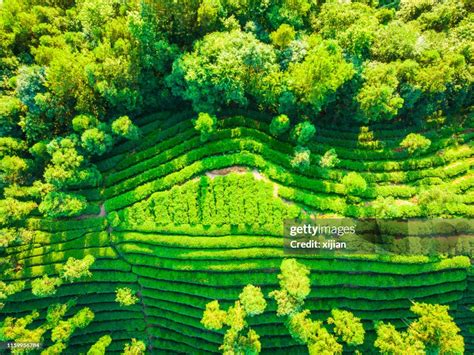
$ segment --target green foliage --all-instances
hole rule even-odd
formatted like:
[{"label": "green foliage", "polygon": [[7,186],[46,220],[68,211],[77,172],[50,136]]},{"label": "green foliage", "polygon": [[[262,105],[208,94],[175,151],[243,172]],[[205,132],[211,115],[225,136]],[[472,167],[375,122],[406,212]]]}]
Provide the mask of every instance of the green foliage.
[{"label": "green foliage", "polygon": [[350,312],[337,310],[331,310],[332,317],[327,319],[327,323],[332,329],[335,335],[330,334],[328,330],[324,327],[322,321],[314,321],[309,318],[310,314],[309,310],[301,310],[305,300],[310,292],[310,288],[309,269],[299,263],[294,259],[284,259],[280,267],[281,272],[278,276],[280,283],[280,289],[272,291],[269,296],[275,298],[277,305],[277,316],[287,316],[286,325],[293,339],[299,343],[307,345],[310,354],[342,354],[343,346],[338,343],[338,339],[346,343],[350,346],[355,346],[363,344],[364,340],[365,332],[360,319],[356,317]]},{"label": "green foliage", "polygon": [[47,145],[44,140],[39,142],[35,143],[29,150],[32,156],[38,160],[42,163],[43,163],[49,158],[47,150]]},{"label": "green foliage", "polygon": [[367,183],[365,179],[359,174],[355,172],[350,172],[350,173],[344,176],[341,182],[344,186],[347,193],[353,195],[357,195],[361,194],[365,192],[367,188]]},{"label": "green foliage", "polygon": [[430,352],[449,353],[447,352],[464,353],[464,342],[463,337],[459,334],[460,330],[454,322],[452,317],[448,313],[449,307],[441,305],[434,305],[422,303],[414,303],[410,309],[414,313],[419,317],[411,323],[408,331],[416,338],[425,344],[426,350]]},{"label": "green foliage", "polygon": [[100,156],[107,152],[111,147],[113,143],[112,137],[108,134],[102,130],[98,128],[91,128],[84,131],[81,136],[81,144],[84,149],[92,155],[96,155]]},{"label": "green foliage", "polygon": [[290,125],[290,121],[287,115],[282,114],[273,118],[270,125],[269,129],[271,134],[276,137],[279,136],[284,133],[289,129]]},{"label": "green foliage", "polygon": [[140,132],[137,126],[136,127],[128,116],[122,116],[113,121],[111,127],[113,133],[120,137],[123,137],[132,140],[138,139]]},{"label": "green foliage", "polygon": [[0,181],[4,183],[9,184],[19,183],[23,181],[25,177],[26,173],[28,169],[28,164],[26,160],[21,158],[17,156],[6,156],[0,159]]},{"label": "green foliage", "polygon": [[106,349],[111,343],[112,342],[112,338],[108,335],[104,335],[95,343],[93,344],[89,350],[88,349],[87,355],[105,355]]},{"label": "green foliage", "polygon": [[334,329],[333,331],[338,338],[342,341],[346,343],[351,346],[354,346],[363,344],[364,340],[365,331],[359,318],[356,317],[350,312],[336,309],[331,311],[332,317],[327,318],[327,323],[333,325]]},{"label": "green foliage", "polygon": [[219,301],[215,300],[214,301],[207,303],[201,322],[207,329],[218,330],[222,328],[226,320],[227,316],[227,312],[220,309]]},{"label": "green foliage", "polygon": [[297,144],[302,145],[303,145],[311,141],[311,140],[314,136],[316,132],[316,128],[310,122],[306,121],[305,122],[299,123],[294,127],[291,133],[292,138]]},{"label": "green foliage", "polygon": [[[261,350],[260,337],[255,331],[248,327],[246,317],[252,317],[263,313],[266,307],[266,302],[260,288],[252,285],[247,285],[241,292],[237,301],[226,311],[220,309],[219,301],[215,300],[208,303],[202,317],[201,322],[207,329],[220,330],[225,324],[229,327],[224,336],[223,342],[219,349],[225,354],[258,354]],[[243,335],[245,330],[247,330],[247,335]]]},{"label": "green foliage", "polygon": [[113,211],[108,214],[107,215],[107,220],[110,224],[111,227],[117,227],[120,223],[120,217],[116,211]]},{"label": "green foliage", "polygon": [[60,354],[66,349],[66,345],[64,343],[60,342],[59,342],[57,343],[56,343],[43,350],[42,349],[41,355],[53,355]]},{"label": "green foliage", "polygon": [[66,349],[66,345],[60,342],[52,345],[41,351],[41,355],[51,355],[60,354]]},{"label": "green foliage", "polygon": [[60,320],[54,328],[52,328],[51,335],[51,341],[56,342],[63,343],[68,341],[73,333],[78,328],[82,329],[86,327],[91,323],[94,318],[94,314],[89,308],[85,307],[78,312],[66,321]]},{"label": "green foliage", "polygon": [[68,310],[77,303],[76,302],[74,299],[73,299],[64,304],[54,304],[49,306],[47,311],[46,318],[46,324],[48,329],[50,329],[56,327],[65,315]]},{"label": "green foliage", "polygon": [[19,121],[20,116],[24,110],[22,103],[18,98],[10,96],[2,95],[0,97],[0,136],[12,133],[17,127],[17,124]]},{"label": "green foliage", "polygon": [[395,200],[392,196],[386,197],[379,196],[372,202],[372,206],[375,212],[375,216],[379,218],[394,218],[398,217],[399,213],[396,205]]},{"label": "green foliage", "polygon": [[310,292],[310,281],[308,277],[310,270],[303,265],[299,263],[294,259],[284,259],[280,268],[282,272],[278,275],[280,287],[280,290],[273,291],[268,295],[277,301],[277,316],[290,315],[298,311],[303,304],[304,300]]},{"label": "green foliage", "polygon": [[427,216],[442,216],[446,214],[453,210],[460,200],[460,197],[451,191],[451,189],[447,186],[441,187],[435,186],[420,193],[418,200],[418,204],[421,208],[422,213]]},{"label": "green foliage", "polygon": [[231,305],[227,311],[225,325],[229,326],[232,331],[239,332],[243,330],[247,325],[245,318],[247,315],[240,301],[236,301],[232,307]]},{"label": "green foliage", "polygon": [[[279,230],[282,225],[282,219],[275,219],[274,215],[290,218],[296,216],[298,209],[293,206],[288,206],[278,199],[274,198],[272,184],[259,181],[250,173],[242,174],[233,173],[223,176],[217,176],[212,179],[203,176],[198,180],[188,182],[181,186],[174,186],[170,191],[161,191],[153,194],[149,200],[145,200],[130,207],[124,214],[124,222],[129,223],[132,228],[136,228],[145,223],[155,223],[161,226],[172,224],[177,226],[182,225],[189,225],[218,226],[222,228],[226,226],[241,227],[263,228],[273,230]],[[248,207],[244,209],[240,207],[244,205]],[[259,211],[266,211],[260,214]]]},{"label": "green foliage", "polygon": [[417,40],[420,34],[416,25],[412,23],[405,23],[396,20],[391,22],[376,33],[372,47],[370,48],[374,59],[383,62],[388,62],[395,61],[399,59],[407,59],[412,57],[416,50]]},{"label": "green foliage", "polygon": [[314,343],[317,337],[317,333],[321,327],[321,322],[314,321],[309,318],[310,314],[310,310],[304,310],[294,314],[288,319],[287,326],[291,336],[295,340],[299,343],[302,344]]},{"label": "green foliage", "polygon": [[[14,228],[1,228],[0,231],[0,248],[6,248],[10,246],[18,243],[22,241],[21,240],[20,234],[18,229]],[[25,242],[29,242],[28,240]]]},{"label": "green foliage", "polygon": [[192,102],[194,110],[201,112],[214,112],[220,107],[233,104],[243,107],[247,107],[250,97],[262,102],[267,94],[262,86],[266,83],[267,74],[277,70],[276,57],[272,47],[259,41],[253,34],[243,32],[239,30],[233,30],[229,32],[215,32],[207,35],[195,43],[193,52],[185,54],[174,63],[172,74],[168,77],[168,81],[174,93]]},{"label": "green foliage", "polygon": [[315,341],[308,344],[308,351],[310,355],[325,354],[342,354],[343,346],[337,342],[336,338],[332,335],[324,328],[319,328],[315,337]]},{"label": "green foliage", "polygon": [[74,328],[70,322],[66,321],[60,321],[57,326],[56,326],[52,329],[51,336],[51,340],[54,342],[59,342],[68,341],[75,329]]},{"label": "green foliage", "polygon": [[293,27],[287,24],[283,24],[279,26],[277,30],[271,33],[270,34],[270,38],[273,44],[274,45],[279,48],[283,48],[288,47],[288,46],[295,38],[296,33]]},{"label": "green foliage", "polygon": [[49,307],[46,316],[46,322],[33,330],[26,328],[39,318],[39,314],[36,310],[21,318],[17,318],[7,317],[1,325],[0,330],[0,339],[3,341],[11,341],[15,343],[42,343],[44,334],[51,329],[51,339],[54,344],[42,351],[42,354],[57,354],[65,350],[67,341],[69,340],[76,328],[84,328],[90,324],[94,317],[94,313],[88,308],[84,308],[71,317],[67,320],[62,320],[66,312],[75,303],[71,301],[65,304],[55,304]]},{"label": "green foliage", "polygon": [[460,330],[454,322],[452,317],[448,313],[449,306],[436,305],[421,303],[414,303],[410,309],[413,313],[417,314],[418,318],[410,324],[406,332],[398,332],[393,325],[381,323],[377,325],[376,329],[377,333],[377,339],[375,342],[375,346],[385,353],[392,354],[398,353],[401,351],[415,354],[436,353],[453,353],[460,354],[464,353],[464,341],[461,335],[459,334]]},{"label": "green foliage", "polygon": [[39,211],[46,216],[55,218],[60,217],[65,217],[76,216],[83,212],[87,206],[86,200],[83,196],[79,195],[53,191],[46,194],[43,200],[38,207]]},{"label": "green foliage", "polygon": [[27,315],[21,318],[6,317],[1,325],[0,330],[0,340],[5,341],[9,341],[9,340],[20,343],[31,342],[36,342],[40,343],[44,333],[46,332],[46,328],[39,327],[33,330],[25,328],[28,326],[35,320],[39,317],[39,313],[36,310]]},{"label": "green foliage", "polygon": [[75,327],[82,328],[80,329],[84,328],[90,324],[94,318],[94,314],[88,307],[82,309],[78,312],[72,317],[70,319],[71,324]]},{"label": "green foliage", "polygon": [[62,266],[60,277],[50,277],[44,273],[43,277],[32,280],[31,284],[32,288],[32,294],[38,297],[44,297],[56,294],[56,288],[62,285],[64,281],[73,282],[85,276],[89,277],[93,274],[89,273],[89,268],[95,260],[92,256],[87,256],[81,260],[79,259],[69,258],[65,265]]},{"label": "green foliage", "polygon": [[56,292],[56,288],[62,284],[62,279],[54,277],[50,278],[46,274],[41,278],[34,279],[31,283],[33,295],[40,297],[44,297],[54,295]]},{"label": "green foliage", "polygon": [[340,161],[335,150],[336,149],[331,149],[327,151],[326,151],[322,157],[320,159],[319,163],[322,168],[331,169],[329,168],[334,168]]},{"label": "green foliage", "polygon": [[0,281],[0,310],[5,306],[4,301],[10,296],[22,291],[25,287],[26,283],[23,281],[15,281],[7,283]]},{"label": "green foliage", "polygon": [[431,143],[431,141],[423,136],[419,134],[414,133],[410,133],[404,138],[400,144],[400,148],[401,147],[405,149],[411,154],[417,153],[421,153],[425,151],[430,147]]},{"label": "green foliage", "polygon": [[310,283],[308,277],[310,272],[307,267],[299,263],[294,259],[284,259],[281,264],[281,272],[278,276],[280,287],[288,292],[289,295],[293,297],[298,301],[302,301],[306,298],[310,291]]},{"label": "green foliage", "polygon": [[95,259],[92,255],[88,255],[81,259],[76,259],[72,257],[68,258],[67,262],[66,262],[61,271],[61,277],[66,281],[71,282],[80,279],[84,277],[90,277],[91,273],[89,270],[90,266],[94,263]]},{"label": "green foliage", "polygon": [[310,161],[311,151],[305,147],[297,146],[295,150],[294,154],[290,162],[290,165],[294,168],[295,168],[299,169],[303,171],[309,168],[310,164]]},{"label": "green foliage", "polygon": [[20,221],[26,218],[32,211],[36,209],[37,205],[34,201],[21,201],[7,196],[7,198],[0,200],[0,225],[4,225]]},{"label": "green foliage", "polygon": [[70,137],[54,140],[47,145],[47,150],[51,157],[51,163],[45,168],[44,177],[47,182],[52,184],[59,188],[83,184],[96,184],[100,180],[100,175],[96,169],[87,167],[84,156],[81,155],[77,150],[79,143],[74,136],[70,136]]},{"label": "green foliage", "polygon": [[10,137],[0,137],[0,157],[3,157],[8,155],[12,155],[19,152],[25,151],[27,147],[26,142],[19,140],[21,139]]},{"label": "green foliage", "polygon": [[144,342],[136,339],[132,338],[130,343],[125,344],[124,351],[120,354],[125,355],[141,355],[145,354],[146,346]]},{"label": "green foliage", "polygon": [[223,8],[222,4],[220,0],[203,0],[200,5],[197,11],[197,21],[200,28],[205,30],[209,30],[213,28],[217,25],[219,21],[219,17],[223,15]]},{"label": "green foliage", "polygon": [[[15,343],[43,343],[43,337],[46,332],[51,330],[51,340],[54,344],[43,350],[40,354],[57,354],[66,349],[66,344],[77,327],[83,329],[88,326],[94,318],[94,313],[87,307],[82,309],[67,320],[63,320],[63,318],[70,308],[76,304],[75,298],[64,304],[54,304],[49,306],[46,315],[46,321],[35,329],[27,329],[28,326],[39,317],[39,313],[35,310],[29,315],[20,318],[6,317],[4,321],[0,324],[0,340],[5,341],[11,341]],[[56,287],[58,287],[63,283],[63,279],[73,281],[87,274],[90,276],[88,269],[94,260],[90,255],[82,260],[77,260],[70,258],[66,264],[62,267],[61,278],[49,277],[45,274],[40,278],[34,279],[31,283],[32,291],[33,295],[40,297],[50,296],[56,294]],[[25,281],[17,281],[7,284],[0,282],[0,300],[3,301],[9,296],[24,289],[25,285]],[[3,302],[0,306],[3,307]]]},{"label": "green foliage", "polygon": [[75,116],[72,120],[72,126],[74,131],[78,132],[82,132],[88,129],[90,129],[96,127],[99,123],[99,122],[96,117],[89,115],[82,114]]},{"label": "green foliage", "polygon": [[317,28],[322,33],[325,38],[336,39],[345,49],[349,53],[353,56],[358,59],[367,57],[379,25],[379,17],[376,10],[367,3],[357,2],[345,3],[344,5],[334,2],[326,2],[321,6],[321,10],[318,15]]},{"label": "green foliage", "polygon": [[372,150],[376,150],[382,148],[382,143],[378,140],[376,140],[374,136],[374,132],[369,130],[369,128],[370,127],[362,126],[358,135],[358,146],[365,149]]},{"label": "green foliage", "polygon": [[138,301],[138,297],[136,297],[134,292],[129,288],[125,287],[121,288],[117,288],[116,291],[116,296],[115,301],[119,303],[122,306],[130,306],[136,304]]},{"label": "green foliage", "polygon": [[201,112],[196,120],[194,120],[194,129],[201,133],[200,134],[201,141],[204,142],[208,140],[209,136],[215,129],[215,128],[217,121],[215,116],[211,116],[210,114]]},{"label": "green foliage", "polygon": [[235,329],[229,329],[224,336],[224,340],[222,345],[219,349],[221,350],[223,354],[256,354],[260,353],[261,349],[261,344],[259,340],[259,336],[253,329],[249,329],[246,336],[239,334]]},{"label": "green foliage", "polygon": [[[41,296],[54,293],[54,278],[44,274],[65,256],[82,257],[84,244],[100,256],[99,269],[120,267],[121,273],[102,271],[94,283],[58,292],[58,298],[77,292],[90,292],[105,302],[108,290],[100,279],[129,282],[141,271],[147,299],[156,299],[155,314],[163,319],[174,313],[176,321],[163,322],[158,329],[150,328],[152,342],[175,352],[206,352],[215,342],[215,334],[198,332],[204,341],[196,346],[182,335],[195,325],[196,307],[204,307],[202,295],[223,295],[221,302],[235,298],[249,268],[266,270],[252,274],[267,287],[275,282],[271,273],[280,255],[272,236],[279,235],[282,219],[296,216],[302,208],[325,214],[366,217],[472,216],[470,124],[466,118],[472,105],[472,4],[467,1],[319,1],[305,0],[257,1],[238,0],[142,1],[44,1],[4,0],[0,6],[0,259],[1,268],[12,266],[0,287],[1,301],[21,288],[13,280],[41,276],[32,282],[33,292]],[[409,265],[345,260],[304,260],[307,264],[325,271],[318,275],[318,293],[326,303],[311,298],[310,309],[328,310],[336,292],[342,308],[349,307],[375,319],[404,317],[394,312],[407,307],[401,300],[414,297],[456,303],[466,289],[465,272],[449,268],[467,267],[469,260],[452,259],[432,263],[428,257],[415,256]],[[341,352],[340,340],[360,342],[356,318],[339,310],[325,323],[311,320],[301,301],[283,286],[272,294],[281,314],[291,314],[292,336],[307,345],[310,353]],[[254,288],[245,289],[238,303],[221,312],[213,327],[229,325],[222,351],[254,354],[262,350],[257,333],[245,327],[246,315],[259,313],[265,301]],[[202,124],[203,145],[188,121],[170,128],[175,118],[139,118],[145,112],[185,109],[189,100],[198,112],[219,113],[219,124]],[[289,127],[280,112],[318,125],[317,140],[301,132],[295,140],[301,154],[291,162],[292,147],[288,142],[267,137],[268,116],[275,117],[268,130],[279,137]],[[70,338],[73,326],[66,321],[64,308],[53,309],[51,324],[38,331],[19,326],[17,335],[24,340],[38,339],[55,327],[58,340]],[[114,250],[105,247],[97,229],[110,227],[112,237],[121,230],[138,230],[157,233],[140,245],[113,241]],[[242,178],[216,176],[214,171],[234,166],[255,168],[265,177],[259,182],[245,174]],[[421,353],[417,339],[395,334],[398,322],[383,341],[398,337],[398,352]],[[259,120],[230,127],[227,109],[248,108]],[[460,343],[454,329],[439,331],[439,327],[429,332],[443,335],[448,347],[460,351]],[[404,140],[399,150],[398,143],[415,128],[433,142],[430,147],[421,139]],[[20,313],[26,310],[31,293],[16,294]],[[108,318],[101,311],[101,321],[134,316],[130,308]],[[44,353],[68,352],[61,341],[51,345]],[[111,137],[136,139],[113,150]],[[350,127],[359,121],[371,125],[358,136]],[[72,263],[68,280],[88,273]],[[217,246],[223,233],[233,235],[217,248],[208,248],[210,235]],[[138,129],[126,115],[136,118],[147,135],[138,141]],[[105,202],[108,226],[104,218],[90,218]],[[96,156],[105,157],[103,187]],[[150,250],[162,257],[158,266],[146,253]],[[68,217],[84,213],[79,219],[51,220],[43,217]],[[430,132],[423,123],[437,122],[439,130]],[[193,260],[179,270],[175,258]],[[115,259],[117,250],[124,250],[127,263]],[[267,327],[264,335],[280,335],[280,329]],[[107,323],[100,323],[91,332],[110,330]],[[336,288],[341,284],[361,285],[358,289]],[[285,338],[271,346],[285,350]],[[334,272],[366,269],[366,274]],[[408,157],[412,152],[432,154],[424,157]],[[310,166],[310,153],[322,159]],[[272,318],[262,313],[263,324],[271,324]],[[230,251],[248,242],[252,248]],[[162,238],[166,233],[181,250]],[[405,239],[417,249],[418,238]],[[181,300],[164,298],[182,292]],[[85,213],[84,195],[92,202]],[[182,252],[189,244],[200,250]],[[213,178],[195,179],[206,172]],[[27,228],[38,228],[33,237]],[[431,315],[429,325],[439,324]],[[218,271],[230,271],[224,279]],[[370,308],[361,299],[372,300]],[[141,322],[130,321],[129,329]],[[375,307],[387,308],[373,313]]]},{"label": "green foliage", "polygon": [[262,313],[265,309],[267,305],[262,292],[260,288],[252,285],[247,285],[239,296],[239,300],[243,307],[246,314],[251,317]]},{"label": "green foliage", "polygon": [[372,62],[365,67],[363,72],[364,84],[356,97],[363,115],[361,117],[362,122],[386,120],[395,117],[403,105],[404,101],[400,96],[397,90],[399,83],[397,76],[397,68],[391,64]]},{"label": "green foliage", "polygon": [[327,105],[335,99],[336,91],[345,83],[353,77],[354,73],[354,69],[352,65],[344,60],[342,50],[336,42],[320,40],[316,37],[309,40],[309,50],[303,61],[299,62],[291,62],[288,68],[288,84],[294,95],[298,104],[304,107],[309,107],[313,112],[317,114]]},{"label": "green foliage", "polygon": [[415,338],[409,333],[401,333],[397,331],[393,325],[389,324],[379,323],[376,328],[377,332],[377,339],[374,343],[375,347],[379,348],[381,352],[389,354],[395,354],[399,352],[423,355],[425,352],[424,350],[425,348],[422,342]]}]

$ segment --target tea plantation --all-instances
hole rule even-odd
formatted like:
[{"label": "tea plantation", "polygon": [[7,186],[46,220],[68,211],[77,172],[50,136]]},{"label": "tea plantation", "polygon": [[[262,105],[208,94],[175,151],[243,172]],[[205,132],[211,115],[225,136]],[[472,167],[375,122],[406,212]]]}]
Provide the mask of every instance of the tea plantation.
[{"label": "tea plantation", "polygon": [[[426,137],[439,137],[424,154],[414,158],[396,149],[407,132],[384,125],[374,127],[374,136],[385,144],[382,150],[365,150],[357,145],[359,131],[340,128],[331,130],[320,128],[315,141],[310,146],[312,156],[320,155],[330,146],[335,148],[340,161],[336,168],[322,169],[316,166],[305,172],[292,168],[287,157],[293,147],[284,136],[277,139],[269,135],[268,118],[230,114],[220,119],[218,127],[204,144],[191,123],[192,112],[163,112],[141,118],[139,122],[143,135],[139,141],[122,143],[97,163],[104,177],[103,186],[83,192],[92,202],[89,211],[78,217],[60,220],[31,218],[28,223],[37,232],[30,248],[23,245],[8,248],[8,254],[23,268],[15,274],[14,279],[29,279],[47,274],[54,275],[69,257],[81,258],[90,254],[96,258],[90,279],[62,285],[53,297],[56,303],[77,297],[77,307],[89,307],[95,314],[94,320],[88,327],[76,331],[69,342],[68,353],[84,352],[103,335],[110,334],[113,340],[107,351],[119,351],[130,338],[144,339],[152,353],[216,353],[224,334],[206,330],[200,322],[206,303],[216,298],[225,306],[231,305],[244,286],[251,283],[260,286],[265,295],[278,286],[279,265],[285,256],[282,245],[283,220],[307,214],[362,217],[378,215],[373,207],[375,195],[392,199],[394,213],[413,218],[424,215],[416,199],[430,189],[449,190],[457,196],[456,203],[446,207],[445,215],[471,217],[474,212],[472,131],[468,126],[423,132]],[[333,257],[301,254],[297,259],[311,269],[312,290],[305,304],[315,318],[324,319],[333,308],[350,310],[363,321],[367,334],[364,346],[369,353],[373,351],[374,321],[385,320],[402,329],[413,316],[409,310],[412,301],[447,304],[465,339],[466,352],[474,351],[474,339],[467,330],[474,325],[469,309],[473,304],[474,276],[468,262],[462,257],[434,258],[414,256],[387,257],[350,255]],[[261,337],[262,353],[304,353],[304,348],[292,340],[281,319],[275,315],[276,305],[268,299],[269,306],[264,313],[251,319],[251,326]],[[3,315],[22,316],[36,308],[43,315],[53,299],[34,297],[29,287],[9,299],[2,311]],[[369,186],[358,196],[349,195],[341,181],[351,171],[362,175]],[[117,287],[129,287],[139,296],[139,303],[123,308],[114,300]]]},{"label": "tea plantation", "polygon": [[[52,355],[67,354],[215,354],[234,355],[279,354],[339,355],[344,354],[428,355],[474,354],[474,139],[474,2],[468,0],[0,0],[0,353]],[[307,242],[303,232],[308,228],[323,228]]]}]

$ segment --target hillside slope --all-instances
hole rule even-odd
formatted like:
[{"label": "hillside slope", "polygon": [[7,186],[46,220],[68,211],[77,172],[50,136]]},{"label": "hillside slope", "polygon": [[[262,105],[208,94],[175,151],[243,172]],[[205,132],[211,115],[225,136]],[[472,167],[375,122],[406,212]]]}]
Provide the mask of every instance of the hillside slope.
[{"label": "hillside slope", "polygon": [[[93,277],[86,281],[62,286],[54,298],[62,301],[73,295],[78,298],[78,306],[87,305],[96,313],[95,321],[83,330],[75,332],[69,347],[75,352],[84,351],[103,334],[112,332],[113,344],[108,348],[118,352],[131,337],[145,339],[155,353],[215,353],[222,341],[222,333],[205,330],[200,321],[206,302],[218,298],[225,308],[236,299],[243,286],[250,283],[261,286],[265,294],[278,287],[278,267],[285,256],[282,246],[282,220],[308,214],[331,216],[374,217],[380,211],[373,207],[374,200],[384,198],[396,206],[400,217],[423,217],[424,213],[418,203],[419,195],[427,191],[442,191],[448,187],[457,196],[456,203],[443,206],[442,215],[453,217],[472,217],[474,213],[474,187],[472,133],[469,125],[423,132],[433,143],[423,155],[413,158],[397,147],[409,131],[387,126],[376,126],[371,129],[384,146],[378,150],[366,150],[357,143],[358,131],[319,127],[316,139],[308,146],[312,151],[312,167],[303,173],[291,167],[288,157],[294,148],[287,138],[277,139],[268,134],[268,118],[259,117],[259,121],[233,114],[219,121],[219,128],[204,144],[192,126],[193,115],[189,111],[176,114],[165,112],[141,118],[139,123],[144,136],[138,141],[122,143],[98,164],[104,176],[103,187],[80,192],[93,202],[86,215],[68,220],[30,219],[30,228],[40,231],[31,248],[20,246],[7,251],[23,266],[13,278],[27,279],[47,273],[53,275],[67,258],[93,254],[97,260],[92,268]],[[466,339],[466,351],[474,351],[474,340],[466,331],[474,322],[466,310],[474,304],[472,274],[458,258],[438,259],[407,257],[390,260],[386,258],[354,256],[332,258],[306,255],[298,257],[311,269],[312,291],[306,304],[314,317],[326,318],[332,308],[347,308],[363,320],[369,335],[365,345],[372,350],[373,321],[387,320],[402,328],[412,316],[408,310],[412,300],[448,304]],[[285,353],[302,350],[291,338],[282,321],[275,314],[275,304],[269,302],[269,307],[264,314],[251,320],[252,327],[261,335],[263,353]],[[32,309],[44,310],[53,300],[35,298],[28,289],[11,298],[3,310],[5,314],[21,315]],[[368,189],[357,196],[348,194],[341,180],[350,171],[358,172],[368,183]],[[140,303],[130,307],[121,307],[113,300],[118,286],[127,286],[140,292]],[[332,170],[318,167],[318,157],[334,147],[341,162]]]}]

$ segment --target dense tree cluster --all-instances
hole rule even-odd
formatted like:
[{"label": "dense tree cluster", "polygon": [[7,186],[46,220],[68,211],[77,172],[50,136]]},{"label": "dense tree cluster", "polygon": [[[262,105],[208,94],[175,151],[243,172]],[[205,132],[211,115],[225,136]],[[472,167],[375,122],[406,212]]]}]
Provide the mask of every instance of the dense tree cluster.
[{"label": "dense tree cluster", "polygon": [[422,354],[445,354],[449,353],[460,354],[464,354],[464,338],[459,334],[460,330],[454,322],[452,317],[448,314],[449,306],[436,305],[421,303],[413,303],[410,310],[419,317],[409,325],[407,331],[403,332],[397,331],[392,324],[386,324],[382,322],[376,325],[377,339],[374,344],[383,353],[399,353]]},{"label": "dense tree cluster", "polygon": [[225,326],[229,327],[225,333],[223,343],[219,349],[225,354],[258,354],[261,350],[261,344],[259,340],[259,336],[253,329],[249,328],[246,318],[255,316],[263,313],[267,305],[262,292],[260,288],[252,285],[247,285],[241,292],[237,301],[226,311],[220,309],[219,301],[215,300],[207,304],[201,322],[206,329],[219,330]]},{"label": "dense tree cluster", "polygon": [[281,289],[270,292],[269,296],[275,299],[277,303],[277,316],[287,316],[286,325],[291,335],[298,343],[307,345],[309,354],[342,354],[343,348],[341,342],[346,344],[350,347],[354,347],[364,343],[365,330],[359,318],[355,317],[351,312],[336,309],[332,310],[331,315],[326,321],[327,325],[320,321],[315,321],[310,318],[310,311],[306,309],[302,309],[305,300],[311,290],[308,268],[294,259],[285,259],[282,263],[280,268],[281,272],[278,276]]},{"label": "dense tree cluster", "polygon": [[[41,351],[41,355],[55,355],[67,352],[66,348],[71,337],[76,330],[86,328],[95,318],[94,312],[87,306],[70,315],[72,310],[77,304],[77,299],[73,298],[65,303],[54,303],[48,307],[45,317],[40,318],[40,313],[36,310],[22,317],[6,317],[0,324],[0,341],[8,341],[14,343],[44,343],[45,338],[50,335],[51,345]],[[49,277],[45,275],[40,278],[34,279],[31,283],[33,295],[38,297],[51,296],[56,292],[56,288],[61,286],[64,281],[74,282],[85,276],[93,276],[89,270],[95,259],[89,255],[81,259],[70,258],[61,268],[60,277]],[[25,287],[25,281],[18,281],[7,284],[0,282],[0,301],[4,300],[13,293],[21,292]],[[104,335],[93,344],[88,351],[87,355],[105,355],[107,347],[112,343],[111,335]],[[122,354],[129,355],[140,355],[145,354],[146,346],[144,342],[133,338],[130,343],[125,344]],[[129,305],[135,303],[136,299],[128,288],[122,288],[123,297]],[[30,353],[32,349],[23,349],[21,346],[12,350],[12,354],[21,354]],[[0,309],[4,304],[0,303]],[[68,319],[64,318],[69,315]]]},{"label": "dense tree cluster", "polygon": [[[360,318],[345,310],[333,309],[330,316],[324,321],[311,319],[309,310],[303,308],[305,300],[311,292],[311,288],[308,268],[294,259],[284,259],[278,276],[280,288],[269,293],[269,297],[276,301],[276,312],[277,316],[286,318],[285,324],[292,337],[297,343],[306,345],[310,354],[341,354],[345,351],[360,353],[357,348],[365,342],[365,330]],[[408,325],[407,331],[397,330],[392,324],[380,322],[375,324],[377,338],[373,344],[384,354],[431,354],[464,353],[464,340],[448,311],[448,306],[414,302],[410,310],[419,317]],[[226,311],[220,309],[219,301],[215,300],[207,304],[201,322],[207,329],[220,330],[225,325],[230,327],[224,335],[224,342],[220,349],[223,354],[255,354],[260,352],[261,347],[258,334],[249,328],[247,336],[239,335],[248,325],[245,318],[260,315],[265,309],[267,304],[259,287],[248,284],[243,290],[235,304]]]}]

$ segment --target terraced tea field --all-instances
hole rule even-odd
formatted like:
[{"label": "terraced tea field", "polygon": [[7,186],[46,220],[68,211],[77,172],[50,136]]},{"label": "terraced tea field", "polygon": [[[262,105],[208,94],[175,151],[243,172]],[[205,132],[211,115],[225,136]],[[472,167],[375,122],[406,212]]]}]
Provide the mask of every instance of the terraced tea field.
[{"label": "terraced tea field", "polygon": [[[370,126],[376,139],[383,143],[383,149],[365,150],[358,142],[358,129],[317,127],[317,137],[308,145],[312,153],[311,167],[303,172],[292,167],[288,158],[295,147],[285,135],[277,139],[268,134],[270,119],[260,114],[231,112],[219,119],[218,129],[203,143],[192,124],[193,114],[185,111],[178,113],[163,112],[143,117],[138,121],[143,135],[140,140],[124,142],[96,163],[105,177],[100,188],[78,191],[93,202],[82,216],[66,219],[31,218],[28,223],[31,229],[39,231],[31,246],[9,247],[7,251],[21,267],[11,279],[30,279],[44,274],[55,275],[69,257],[81,258],[89,253],[96,258],[90,279],[63,285],[53,297],[37,298],[27,289],[11,297],[1,313],[18,317],[36,309],[44,316],[47,305],[77,297],[77,308],[89,306],[96,316],[89,326],[74,333],[66,353],[84,353],[101,335],[110,334],[113,340],[107,351],[119,351],[132,337],[146,340],[151,353],[217,353],[224,332],[206,330],[200,322],[206,303],[218,298],[223,307],[231,305],[245,285],[250,283],[261,287],[265,295],[278,287],[279,266],[285,256],[282,239],[284,219],[305,216],[345,216],[359,218],[380,216],[373,202],[384,197],[388,207],[398,207],[386,217],[417,218],[425,213],[418,203],[419,196],[433,188],[448,189],[456,196],[455,202],[442,205],[444,216],[474,217],[473,131],[470,125],[420,132],[434,143],[421,156],[412,156],[398,148],[401,140],[414,129],[399,127],[395,124]],[[393,257],[352,255],[332,257],[300,254],[298,260],[310,268],[312,291],[305,304],[315,319],[325,319],[333,308],[348,309],[361,319],[368,333],[364,345],[367,353],[373,353],[374,321],[385,320],[402,329],[413,317],[409,310],[412,301],[447,304],[465,339],[467,353],[474,353],[474,337],[468,331],[474,324],[469,308],[474,305],[474,270],[463,257],[433,258],[414,256]],[[250,324],[261,337],[262,352],[275,354],[304,353],[305,349],[291,338],[281,318],[276,317],[274,301],[267,299],[269,305],[264,313],[251,319]],[[348,194],[342,180],[350,172],[357,172],[368,182],[368,188],[361,194]],[[139,303],[122,308],[115,300],[115,289],[124,285],[138,291]],[[323,169],[317,163],[318,157],[332,147],[341,161],[335,168]]]}]

